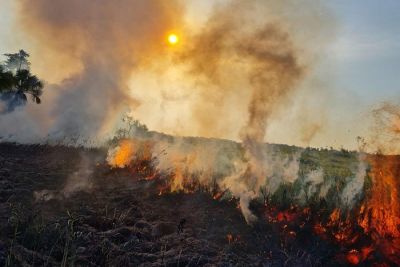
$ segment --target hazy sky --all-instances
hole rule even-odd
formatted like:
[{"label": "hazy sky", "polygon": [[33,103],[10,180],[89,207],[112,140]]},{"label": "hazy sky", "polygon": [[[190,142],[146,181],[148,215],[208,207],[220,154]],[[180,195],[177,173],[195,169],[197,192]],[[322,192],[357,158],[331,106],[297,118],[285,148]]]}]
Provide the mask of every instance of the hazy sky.
[{"label": "hazy sky", "polygon": [[333,47],[332,54],[327,56],[334,66],[336,80],[339,87],[353,91],[368,103],[374,102],[379,99],[391,99],[399,97],[400,91],[400,7],[400,1],[393,0],[377,1],[370,0],[354,1],[337,0],[328,2],[337,16],[339,24],[339,30],[338,37]]},{"label": "hazy sky", "polygon": [[[356,136],[363,135],[368,123],[368,112],[375,106],[383,101],[389,101],[400,104],[400,1],[396,0],[375,1],[371,0],[332,0],[326,2],[336,19],[335,24],[336,35],[329,47],[326,54],[318,66],[317,75],[320,75],[322,81],[328,80],[333,102],[327,102],[328,117],[332,120],[332,124],[311,144],[315,146],[341,146],[354,147]],[[21,48],[29,50],[29,43],[22,34],[14,31],[13,26],[15,13],[13,0],[0,0],[0,53],[14,52]],[[207,14],[211,9],[213,3],[226,1],[222,0],[217,1],[193,0],[189,3],[188,20],[194,25],[199,24],[207,18]],[[271,141],[283,143],[292,143],[279,138],[281,130],[277,129]],[[40,63],[32,62],[33,66]],[[337,129],[331,125],[338,125]]]}]

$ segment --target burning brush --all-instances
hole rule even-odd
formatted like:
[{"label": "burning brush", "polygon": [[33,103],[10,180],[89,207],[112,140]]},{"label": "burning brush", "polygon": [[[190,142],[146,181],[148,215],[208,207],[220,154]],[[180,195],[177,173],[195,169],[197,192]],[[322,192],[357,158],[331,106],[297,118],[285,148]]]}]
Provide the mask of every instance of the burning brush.
[{"label": "burning brush", "polygon": [[[346,152],[337,153],[336,157],[329,163],[310,170],[310,166],[318,164],[317,157],[325,152],[314,150],[294,150],[283,156],[284,151],[265,146],[264,150],[269,169],[264,169],[266,176],[258,191],[253,191],[253,184],[248,184],[247,177],[238,166],[247,166],[245,153],[238,144],[232,142],[221,145],[216,148],[214,143],[205,142],[200,145],[185,139],[172,142],[160,139],[124,139],[115,147],[110,149],[107,160],[111,167],[116,168],[124,167],[142,179],[156,179],[160,184],[160,193],[177,192],[189,193],[200,190],[207,190],[213,199],[220,201],[236,199],[245,219],[252,225],[263,217],[269,224],[278,226],[283,236],[283,240],[299,238],[298,234],[308,229],[321,238],[342,248],[342,253],[337,257],[353,265],[363,262],[379,262],[393,264],[400,264],[400,214],[398,193],[400,169],[400,157],[394,156],[368,155]],[[296,173],[295,179],[288,177],[287,167],[291,165]],[[254,200],[261,208],[250,208]],[[233,237],[227,236],[228,242],[233,242]],[[347,164],[336,164],[341,160]],[[237,198],[237,191],[243,192]]]}]

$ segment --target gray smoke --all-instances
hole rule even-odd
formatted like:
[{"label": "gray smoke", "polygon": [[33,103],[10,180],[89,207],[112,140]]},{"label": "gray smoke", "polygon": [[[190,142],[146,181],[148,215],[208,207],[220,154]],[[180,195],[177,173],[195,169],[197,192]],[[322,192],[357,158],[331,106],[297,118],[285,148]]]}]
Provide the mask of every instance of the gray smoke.
[{"label": "gray smoke", "polygon": [[[113,2],[104,0],[96,1],[81,1],[77,0],[65,1],[39,0],[34,3],[26,0],[19,0],[19,22],[21,29],[31,35],[38,47],[36,53],[57,55],[53,57],[53,66],[46,66],[62,71],[66,69],[74,69],[74,74],[59,84],[45,88],[46,94],[43,100],[48,108],[44,116],[35,120],[44,120],[47,128],[40,130],[54,138],[77,136],[84,139],[106,136],[113,127],[121,114],[129,108],[133,108],[140,104],[129,95],[128,80],[131,74],[139,65],[144,66],[146,60],[161,49],[162,39],[167,31],[181,20],[182,7],[175,1],[150,0],[152,1],[124,0]],[[68,62],[71,66],[64,63]]]}]

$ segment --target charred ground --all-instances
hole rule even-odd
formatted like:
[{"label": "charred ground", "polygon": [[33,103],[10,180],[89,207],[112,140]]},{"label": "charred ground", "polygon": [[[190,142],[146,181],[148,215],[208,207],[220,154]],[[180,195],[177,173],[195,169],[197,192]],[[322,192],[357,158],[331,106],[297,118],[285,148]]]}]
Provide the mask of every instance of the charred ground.
[{"label": "charred ground", "polygon": [[[234,200],[215,200],[208,189],[200,189],[190,193],[170,193],[159,195],[159,183],[157,179],[146,181],[139,172],[133,173],[127,169],[111,169],[105,162],[106,150],[43,145],[23,145],[4,143],[0,145],[0,264],[12,266],[186,266],[319,266],[335,266],[346,263],[337,257],[343,248],[313,233],[312,225],[300,226],[297,221],[279,220],[272,223],[267,220],[263,204],[252,203],[252,209],[260,219],[252,226],[247,225]],[[89,179],[90,189],[65,192],[66,184],[72,175],[82,175],[79,170],[82,158],[86,159],[91,170]],[[314,209],[325,209],[317,203]],[[312,164],[313,160],[309,158],[305,164]],[[304,212],[303,221],[309,216]],[[183,231],[178,232],[179,223]]]}]

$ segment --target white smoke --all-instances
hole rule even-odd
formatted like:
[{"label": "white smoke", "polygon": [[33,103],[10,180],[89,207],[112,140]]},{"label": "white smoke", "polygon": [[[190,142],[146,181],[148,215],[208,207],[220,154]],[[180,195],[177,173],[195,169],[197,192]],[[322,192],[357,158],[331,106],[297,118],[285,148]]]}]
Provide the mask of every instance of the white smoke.
[{"label": "white smoke", "polygon": [[354,177],[349,177],[350,180],[346,185],[342,192],[341,196],[341,200],[342,204],[349,208],[353,207],[355,203],[357,198],[359,197],[363,190],[364,185],[364,181],[367,174],[367,166],[368,166],[365,160],[365,155],[362,153],[360,153],[358,161],[358,165],[357,170],[355,173]]},{"label": "white smoke", "polygon": [[307,201],[311,198],[320,190],[320,197],[325,196],[328,191],[329,191],[330,185],[329,183],[323,184],[324,182],[324,172],[322,168],[317,168],[319,169],[312,170],[307,174],[302,182],[302,189],[297,196],[298,201],[303,204],[307,203]]},{"label": "white smoke", "polygon": [[[76,138],[83,140],[99,138],[103,140],[108,137],[123,113],[138,106],[138,101],[132,98],[128,84],[132,72],[139,67],[146,66],[148,58],[162,56],[163,38],[167,31],[174,28],[182,19],[182,9],[178,1],[168,1],[168,4],[160,0],[139,1],[135,0],[122,0],[117,3],[105,0],[90,1],[71,0],[67,1],[37,0],[33,6],[30,0],[18,0],[18,27],[32,38],[34,45],[32,54],[36,61],[33,65],[46,63],[46,72],[42,71],[39,77],[45,80],[56,72],[65,72],[64,79],[53,85],[46,84],[40,108],[43,111],[31,113],[26,109],[17,114],[18,122],[9,127],[9,123],[16,115],[0,115],[0,136],[11,135],[15,141],[39,142],[43,139],[55,139],[59,140]],[[34,133],[27,139],[26,132]]]},{"label": "white smoke", "polygon": [[93,176],[95,165],[96,160],[101,160],[98,158],[94,158],[87,155],[83,153],[79,154],[80,160],[78,165],[75,171],[70,174],[66,179],[61,189],[57,190],[47,190],[47,189],[36,191],[33,194],[35,201],[48,201],[53,199],[62,200],[70,197],[76,193],[81,192],[90,192],[93,188]]}]

